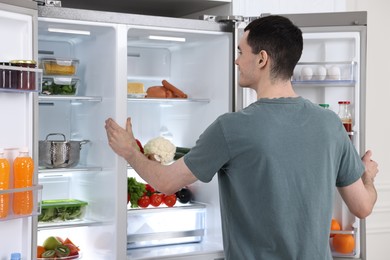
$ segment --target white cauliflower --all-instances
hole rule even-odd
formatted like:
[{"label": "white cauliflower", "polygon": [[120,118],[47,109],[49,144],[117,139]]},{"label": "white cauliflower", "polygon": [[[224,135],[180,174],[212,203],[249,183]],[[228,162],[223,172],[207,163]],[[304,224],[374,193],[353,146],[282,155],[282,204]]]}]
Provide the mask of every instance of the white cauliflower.
[{"label": "white cauliflower", "polygon": [[163,164],[166,164],[172,161],[174,157],[176,151],[176,147],[168,140],[163,137],[160,136],[152,139],[147,142],[144,146],[144,154],[148,156],[150,155],[154,156],[154,160],[155,159]]}]

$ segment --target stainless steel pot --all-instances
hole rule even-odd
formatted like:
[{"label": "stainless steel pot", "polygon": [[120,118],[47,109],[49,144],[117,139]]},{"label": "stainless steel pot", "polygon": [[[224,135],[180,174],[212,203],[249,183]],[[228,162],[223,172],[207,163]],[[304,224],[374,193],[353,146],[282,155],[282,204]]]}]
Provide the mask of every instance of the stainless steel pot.
[{"label": "stainless steel pot", "polygon": [[[81,146],[89,142],[89,140],[77,141],[67,141],[65,135],[60,133],[52,133],[47,135],[45,141],[39,141],[39,166],[50,168],[67,168],[76,166],[79,163]],[[61,136],[63,140],[47,140],[53,136]]]}]

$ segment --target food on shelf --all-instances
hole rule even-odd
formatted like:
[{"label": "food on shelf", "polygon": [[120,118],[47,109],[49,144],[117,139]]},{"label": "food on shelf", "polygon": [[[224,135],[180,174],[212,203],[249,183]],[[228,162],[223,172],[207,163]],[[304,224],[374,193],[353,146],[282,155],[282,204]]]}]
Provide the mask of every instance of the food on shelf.
[{"label": "food on shelf", "polygon": [[41,60],[43,71],[45,75],[67,75],[71,76],[76,74],[77,68],[79,62],[77,59],[61,58],[53,58],[49,57],[51,58],[42,58]]},{"label": "food on shelf", "polygon": [[[331,231],[339,231],[341,230],[341,226],[339,222],[337,221],[339,220],[333,219],[332,218],[331,225]],[[330,237],[334,237],[336,235],[334,234],[330,234]]]},{"label": "food on shelf", "polygon": [[162,86],[152,86],[147,89],[146,93],[146,97],[149,98],[188,98],[188,95],[184,93],[184,92],[167,81],[166,80],[162,80]]},{"label": "food on shelf", "polygon": [[190,148],[180,147],[176,147],[176,151],[174,156],[174,160],[177,160],[182,157],[190,151]]},{"label": "food on shelf", "polygon": [[68,238],[64,240],[59,237],[51,236],[46,238],[42,246],[38,245],[37,248],[37,258],[40,259],[76,259],[79,257],[79,253],[80,249]]},{"label": "food on shelf", "polygon": [[193,195],[191,191],[187,188],[183,188],[176,192],[176,196],[179,201],[179,202],[184,204],[189,203],[192,199]]},{"label": "food on shelf", "polygon": [[54,250],[57,246],[62,245],[62,243],[58,238],[54,236],[49,236],[51,237],[46,238],[43,244],[43,246],[45,249],[46,250]]},{"label": "food on shelf", "polygon": [[150,197],[150,204],[155,207],[157,207],[161,205],[163,201],[164,195],[162,193],[158,193],[157,192],[153,193]]},{"label": "food on shelf", "polygon": [[169,98],[173,96],[173,94],[168,90],[162,86],[152,86],[148,88],[146,92],[146,98]]},{"label": "food on shelf", "polygon": [[180,203],[188,203],[192,198],[192,194],[185,187],[179,191],[182,193],[176,193],[167,195],[160,192],[154,189],[151,185],[139,182],[133,177],[128,177],[128,198],[130,197],[131,208],[146,208],[151,206],[154,207],[158,207],[164,205],[168,207],[173,207],[176,203],[178,199],[178,194],[180,197]]},{"label": "food on shelf", "polygon": [[137,181],[134,177],[129,177],[128,180],[128,194],[131,208],[137,208],[138,206],[138,200],[143,196],[146,191],[145,184]]},{"label": "food on shelf", "polygon": [[139,207],[144,208],[148,207],[150,204],[150,200],[149,196],[145,195],[143,195],[142,197],[141,195],[141,199],[140,197],[137,202]]},{"label": "food on shelf", "polygon": [[145,92],[144,88],[144,84],[139,82],[128,82],[127,85],[127,93],[130,94],[144,94]]},{"label": "food on shelf", "polygon": [[155,160],[163,164],[171,163],[175,156],[176,148],[174,144],[173,144],[167,139],[163,137],[159,136],[148,141],[144,146],[144,154],[150,158]]},{"label": "food on shelf", "polygon": [[349,234],[336,234],[333,238],[332,244],[335,251],[339,253],[345,254],[349,254],[353,252],[355,247],[355,240],[353,235]]},{"label": "food on shelf", "polygon": [[171,207],[173,207],[176,203],[177,199],[176,194],[172,194],[168,195],[165,195],[163,198],[163,202],[166,206]]},{"label": "food on shelf", "polygon": [[162,80],[162,83],[164,87],[173,93],[174,97],[183,98],[187,98],[187,95],[179,89],[177,88],[173,85],[167,81],[166,80]]},{"label": "food on shelf", "polygon": [[79,83],[79,79],[78,78],[68,77],[44,77],[42,80],[42,87],[41,94],[48,95],[76,95],[78,88]]},{"label": "food on shelf", "polygon": [[63,221],[81,219],[85,216],[86,207],[88,204],[87,202],[73,199],[62,199],[60,200],[43,200],[41,206],[41,213],[38,217],[38,221],[44,222],[57,221]]}]

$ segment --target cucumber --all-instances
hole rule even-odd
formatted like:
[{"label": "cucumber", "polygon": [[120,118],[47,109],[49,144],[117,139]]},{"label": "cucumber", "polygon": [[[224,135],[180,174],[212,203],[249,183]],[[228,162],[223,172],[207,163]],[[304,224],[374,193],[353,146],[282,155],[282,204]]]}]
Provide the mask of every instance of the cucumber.
[{"label": "cucumber", "polygon": [[180,147],[176,147],[176,153],[180,153],[185,154],[189,152],[190,150],[190,148]]}]

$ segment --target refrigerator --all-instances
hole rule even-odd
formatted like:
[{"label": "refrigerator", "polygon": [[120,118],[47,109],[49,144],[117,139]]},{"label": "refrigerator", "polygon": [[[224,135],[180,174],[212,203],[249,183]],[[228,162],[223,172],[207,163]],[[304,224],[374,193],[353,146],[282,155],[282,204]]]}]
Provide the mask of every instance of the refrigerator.
[{"label": "refrigerator", "polygon": [[[7,112],[11,108],[14,114],[5,115],[9,126],[0,130],[0,146],[7,148],[27,146],[31,149],[35,164],[34,190],[36,207],[31,215],[22,217],[11,214],[7,219],[0,219],[2,249],[0,258],[5,259],[13,252],[21,252],[24,259],[36,259],[36,246],[50,236],[69,238],[79,247],[81,259],[223,259],[223,252],[219,205],[218,181],[216,177],[208,184],[197,182],[188,187],[193,193],[193,201],[188,204],[178,204],[171,208],[164,207],[140,209],[131,209],[127,203],[127,177],[135,177],[142,182],[131,167],[121,158],[113,153],[108,145],[104,125],[105,118],[112,117],[123,126],[128,115],[132,118],[134,136],[144,144],[158,136],[163,136],[176,146],[191,148],[204,129],[219,115],[241,109],[255,100],[253,93],[237,86],[238,74],[234,62],[237,52],[236,44],[245,26],[254,17],[228,16],[204,16],[202,20],[139,15],[43,6],[37,7],[27,1],[0,0],[0,32],[12,40],[0,43],[1,60],[6,61],[16,59],[35,59],[40,66],[32,70],[37,76],[37,88],[29,91],[12,91],[0,88],[0,107]],[[350,100],[353,110],[354,125],[352,141],[360,153],[364,153],[364,126],[366,13],[355,13],[286,15],[302,28],[304,35],[304,53],[292,80],[297,92],[316,103],[326,103],[337,113],[338,100]],[[38,148],[40,142],[51,138],[82,142],[78,163],[75,167],[53,168],[41,166]],[[365,259],[365,224],[351,215],[336,193],[334,215],[342,225],[344,233],[353,234],[356,246],[351,254],[333,254],[336,259]],[[76,91],[70,95],[42,93],[45,82],[59,80],[48,74],[43,61],[63,59],[74,64],[77,69],[71,77],[75,81]],[[76,199],[87,203],[82,219],[59,221],[38,221],[43,212],[43,200]],[[162,80],[166,80],[187,93],[188,99],[159,99],[128,95],[127,85],[133,83],[142,84],[145,88],[162,85]],[[302,67],[309,67],[314,71],[320,66],[326,69],[336,66],[340,69],[340,77],[336,79],[301,78]],[[172,37],[167,40],[152,40],[149,36]],[[1,65],[3,70],[14,70],[13,66]],[[0,192],[10,193],[19,192],[12,189]]]}]

